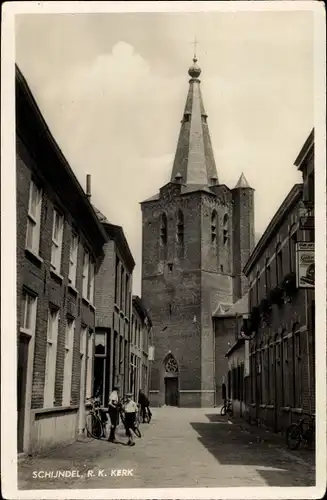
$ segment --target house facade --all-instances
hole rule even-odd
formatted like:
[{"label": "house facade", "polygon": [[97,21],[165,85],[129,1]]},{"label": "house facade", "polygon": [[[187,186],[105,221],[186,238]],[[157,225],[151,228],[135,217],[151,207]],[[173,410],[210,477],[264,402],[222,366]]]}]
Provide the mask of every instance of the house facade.
[{"label": "house facade", "polygon": [[95,209],[99,220],[107,236],[107,240],[103,248],[104,257],[99,267],[95,280],[95,301],[97,313],[96,315],[95,336],[94,383],[94,393],[99,396],[103,405],[107,408],[110,393],[115,386],[119,386],[121,392],[123,393],[129,390],[131,317],[132,313],[132,282],[135,263],[128,244],[122,227],[110,223],[107,219],[99,210]]},{"label": "house facade", "polygon": [[130,370],[130,382],[129,389],[132,393],[137,402],[140,388],[146,394],[148,394],[149,388],[150,363],[149,358],[149,349],[152,324],[151,320],[144,306],[142,299],[138,296],[134,295],[132,299],[131,339]]},{"label": "house facade", "polygon": [[16,116],[17,232],[17,369],[18,451],[31,453],[62,443],[72,442],[84,427],[85,398],[92,395],[95,316],[94,278],[103,255],[102,248],[106,238],[106,234],[85,194],[51,134],[20,70],[16,66]]},{"label": "house facade", "polygon": [[297,243],[305,241],[306,235],[301,225],[300,216],[301,201],[303,197],[303,184],[295,184],[269,224],[246,265],[244,271],[249,280],[249,323],[256,334],[250,342],[250,380],[248,393],[245,397],[250,408],[249,419],[262,423],[277,432],[285,430],[291,422],[297,419],[302,412],[315,412],[314,351],[314,330],[312,320],[312,303],[308,303],[307,290],[297,287]]}]

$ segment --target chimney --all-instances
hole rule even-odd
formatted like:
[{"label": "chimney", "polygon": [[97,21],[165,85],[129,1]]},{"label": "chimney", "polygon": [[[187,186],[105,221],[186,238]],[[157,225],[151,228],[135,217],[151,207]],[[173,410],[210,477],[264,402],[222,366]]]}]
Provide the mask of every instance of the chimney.
[{"label": "chimney", "polygon": [[86,195],[89,201],[90,201],[91,197],[91,176],[92,175],[88,174],[86,176]]}]

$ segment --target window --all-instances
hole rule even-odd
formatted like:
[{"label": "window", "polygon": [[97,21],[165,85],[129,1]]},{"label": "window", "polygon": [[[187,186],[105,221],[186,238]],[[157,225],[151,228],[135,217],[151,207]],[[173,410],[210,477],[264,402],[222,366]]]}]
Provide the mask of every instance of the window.
[{"label": "window", "polygon": [[120,293],[120,308],[123,312],[124,308],[124,287],[125,284],[124,279],[124,269],[125,268],[121,267],[121,277],[120,282],[121,286]]},{"label": "window", "polygon": [[270,291],[271,287],[271,269],[269,263],[269,258],[266,259],[265,270],[265,285],[266,293],[268,293]]},{"label": "window", "polygon": [[100,333],[96,333],[95,338],[95,345],[94,368],[94,395],[99,396],[102,404],[104,404],[105,386],[106,374],[107,352],[107,332]]},{"label": "window", "polygon": [[93,371],[92,367],[93,363],[94,343],[94,333],[91,331],[89,331],[87,345],[88,343],[87,350],[87,369],[86,390],[86,397],[88,398],[92,397],[93,383]]},{"label": "window", "polygon": [[77,257],[78,259],[78,237],[76,234],[72,233],[70,249],[70,253],[69,272],[69,281],[73,287],[76,283]]},{"label": "window", "polygon": [[54,400],[55,380],[56,370],[57,348],[58,329],[59,323],[59,309],[50,308],[48,312],[47,339],[46,369],[45,372],[44,395],[44,407],[53,407],[55,402]]},{"label": "window", "polygon": [[281,244],[279,243],[276,248],[276,274],[277,284],[279,284],[282,282],[283,276],[283,266],[282,251]]},{"label": "window", "polygon": [[212,243],[216,243],[217,239],[217,213],[215,209],[212,213],[211,218],[211,241]]},{"label": "window", "polygon": [[20,329],[27,333],[31,335],[33,334],[35,329],[36,307],[36,296],[32,295],[25,291],[24,290],[23,294],[21,306],[21,312]]},{"label": "window", "polygon": [[260,305],[259,304],[259,300],[260,286],[260,275],[258,270],[256,277],[255,287],[256,299],[256,306]]},{"label": "window", "polygon": [[129,277],[127,273],[126,272],[125,279],[125,314],[128,318],[129,314],[129,300],[130,296],[129,291]]},{"label": "window", "polygon": [[184,243],[184,219],[183,212],[180,210],[179,209],[177,216],[177,242],[181,245],[185,244]]},{"label": "window", "polygon": [[42,196],[42,192],[36,185],[32,180],[30,185],[28,213],[27,224],[26,247],[34,252],[34,253],[38,254],[39,252],[40,234],[41,218]]},{"label": "window", "polygon": [[229,215],[225,214],[223,220],[223,241],[224,245],[227,244],[228,240],[228,216]]},{"label": "window", "polygon": [[92,258],[90,256],[89,261],[89,278],[88,295],[88,299],[91,303],[92,305],[94,302],[94,284],[95,268],[95,264]]},{"label": "window", "polygon": [[86,339],[87,331],[86,327],[82,326],[80,332],[80,395],[81,401],[85,401],[85,390],[86,370]]},{"label": "window", "polygon": [[290,268],[290,272],[295,272],[296,268],[296,239],[297,241],[296,233],[291,234],[292,230],[292,228],[291,228],[289,236],[289,258]]},{"label": "window", "polygon": [[67,319],[66,329],[65,336],[65,353],[64,370],[63,393],[63,406],[70,406],[71,402],[71,395],[72,375],[73,353],[75,323],[72,319]]},{"label": "window", "polygon": [[82,294],[84,298],[88,298],[88,289],[89,269],[89,265],[90,257],[88,251],[84,249],[83,265],[82,282]]},{"label": "window", "polygon": [[62,249],[63,229],[63,216],[59,214],[55,209],[53,212],[53,219],[52,240],[51,263],[52,267],[60,274],[61,258]]},{"label": "window", "polygon": [[115,277],[115,304],[118,305],[118,301],[119,285],[119,258],[116,255]]},{"label": "window", "polygon": [[165,364],[165,368],[166,372],[173,373],[177,373],[178,371],[178,365],[174,357],[171,354],[167,356]]},{"label": "window", "polygon": [[162,246],[165,246],[167,243],[167,217],[165,213],[164,212],[161,216],[160,227],[160,241]]}]

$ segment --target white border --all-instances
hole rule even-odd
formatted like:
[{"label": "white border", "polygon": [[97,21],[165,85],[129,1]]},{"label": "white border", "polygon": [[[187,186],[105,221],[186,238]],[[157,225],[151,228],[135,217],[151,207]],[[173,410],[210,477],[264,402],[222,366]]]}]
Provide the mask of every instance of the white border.
[{"label": "white border", "polygon": [[[2,490],[6,498],[25,499],[46,499],[113,498],[130,499],[135,498],[170,499],[174,497],[179,499],[238,498],[270,499],[322,498],[326,487],[326,216],[326,179],[325,92],[326,88],[325,73],[325,30],[324,5],[320,2],[299,1],[207,2],[22,2],[7,2],[2,5],[2,53],[1,122],[2,126],[1,145],[2,168],[1,173],[1,211],[2,217],[1,248],[2,252],[1,281],[2,285],[1,302],[2,309],[1,322],[1,345],[3,355],[1,361],[1,391],[2,407],[1,446]],[[14,27],[15,15],[26,13],[44,14],[59,13],[148,12],[188,12],[211,11],[229,12],[236,11],[273,11],[308,10],[314,12],[314,35],[315,39],[314,66],[315,110],[314,114],[316,163],[315,173],[316,183],[316,202],[315,206],[316,228],[316,275],[316,384],[317,444],[317,486],[308,488],[261,487],[251,488],[180,488],[174,489],[50,490],[17,490],[16,450],[17,446],[16,425],[13,432],[13,419],[12,402],[16,400],[16,350],[16,220],[15,187],[15,126],[14,111],[15,107],[14,76],[15,32]]]}]

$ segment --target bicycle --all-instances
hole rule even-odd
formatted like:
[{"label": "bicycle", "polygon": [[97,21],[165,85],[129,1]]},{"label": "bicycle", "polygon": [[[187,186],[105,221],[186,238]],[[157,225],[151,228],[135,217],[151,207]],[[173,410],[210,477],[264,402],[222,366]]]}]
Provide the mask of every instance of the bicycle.
[{"label": "bicycle", "polygon": [[233,415],[233,408],[232,403],[229,399],[228,401],[226,401],[222,407],[220,412],[222,416],[225,416],[227,414],[231,416]]},{"label": "bicycle", "polygon": [[[308,445],[312,445],[315,441],[315,424],[314,415],[303,413],[304,415],[309,416],[309,422],[305,422],[305,418],[301,418],[298,423],[294,423],[289,426],[286,432],[286,437],[288,448],[291,450],[297,450],[302,440]],[[308,426],[305,430],[304,425]]]},{"label": "bicycle", "polygon": [[152,416],[152,414],[150,412],[148,407],[145,407],[144,420],[143,419],[142,409],[141,407],[138,413],[138,417],[140,422],[142,421],[144,423],[150,423]]},{"label": "bicycle", "polygon": [[[139,412],[136,412],[134,424],[134,426],[132,429],[135,435],[139,438],[141,438],[141,433],[139,429],[140,421],[139,416]],[[119,406],[119,412],[120,418],[124,426],[125,426],[125,413],[123,409],[123,405],[125,404],[126,400],[122,398],[121,403]]]},{"label": "bicycle", "polygon": [[92,406],[91,410],[87,414],[85,418],[85,427],[87,431],[87,434],[95,439],[99,439],[102,437],[106,437],[106,426],[108,419],[107,415],[105,410],[100,408],[100,401],[96,397],[93,397],[85,399],[91,402]]}]

